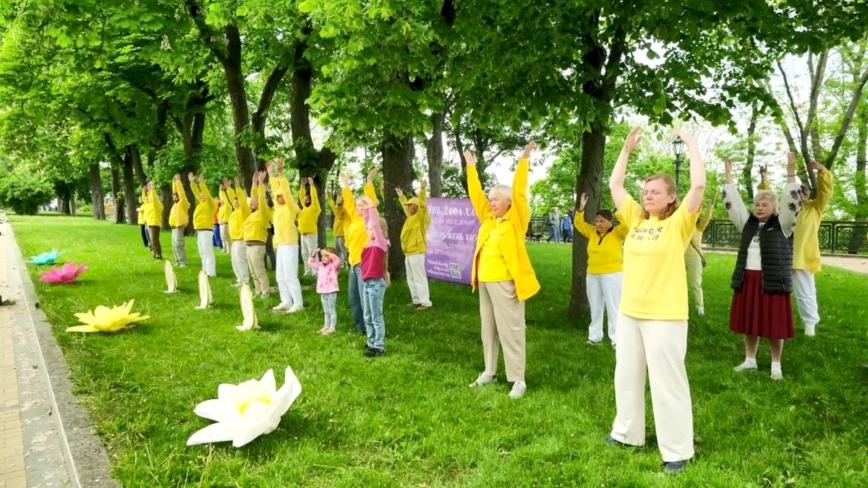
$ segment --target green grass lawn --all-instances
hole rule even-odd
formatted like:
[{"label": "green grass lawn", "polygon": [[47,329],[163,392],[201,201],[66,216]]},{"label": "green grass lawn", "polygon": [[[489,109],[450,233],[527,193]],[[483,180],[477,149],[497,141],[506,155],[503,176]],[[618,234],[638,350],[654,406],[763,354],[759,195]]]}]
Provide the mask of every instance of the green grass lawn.
[{"label": "green grass lawn", "polygon": [[[517,401],[508,400],[509,383],[474,390],[466,387],[483,368],[477,297],[468,288],[431,281],[432,309],[421,313],[403,305],[411,300],[404,281],[396,281],[386,293],[387,355],[370,361],[362,356],[364,339],[354,332],[342,278],[338,307],[338,333],[326,338],[315,333],[322,325],[322,310],[313,286],[304,291],[306,310],[293,316],[268,312],[278,299],[256,302],[262,330],[243,333],[235,330],[241,319],[229,255],[217,253],[218,278],[211,280],[215,307],[198,312],[196,240],[187,240],[191,267],[177,270],[181,294],[166,295],[163,268],[141,244],[138,227],[67,218],[14,218],[14,228],[25,257],[56,248],[67,252],[62,259],[88,263],[89,268],[73,286],[36,285],[44,309],[65,352],[77,394],[89,410],[114,465],[114,476],[127,487],[450,486],[764,487],[768,486],[845,487],[868,486],[866,439],[868,422],[868,353],[865,349],[868,277],[828,268],[817,278],[822,319],[815,339],[800,335],[786,344],[783,361],[784,382],[770,381],[768,348],[761,348],[759,372],[738,374],[731,369],[743,360],[742,338],[728,331],[729,285],[734,256],[711,255],[705,274],[706,318],[691,317],[687,366],[692,389],[697,445],[695,462],[681,475],[663,475],[648,402],[647,447],[630,451],[603,445],[614,416],[612,348],[586,346],[587,320],[566,317],[570,285],[570,247],[535,243],[528,246],[543,290],[527,306],[527,396]],[[192,414],[196,403],[215,397],[219,382],[240,383],[273,368],[281,386],[286,365],[292,365],[305,389],[275,431],[238,450],[225,443],[185,448],[187,437],[210,422]],[[77,323],[74,313],[135,298],[135,309],[153,317],[132,330],[114,335],[64,334],[64,328]],[[162,236],[166,258],[171,256],[170,237]],[[29,266],[34,282],[44,269]]]}]

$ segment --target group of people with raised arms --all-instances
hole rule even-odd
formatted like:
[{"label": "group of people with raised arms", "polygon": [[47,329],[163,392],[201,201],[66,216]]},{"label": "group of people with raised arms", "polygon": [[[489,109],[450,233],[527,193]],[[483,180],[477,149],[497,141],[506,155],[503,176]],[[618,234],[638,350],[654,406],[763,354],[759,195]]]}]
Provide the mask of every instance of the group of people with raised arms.
[{"label": "group of people with raised arms", "polygon": [[[595,213],[593,225],[585,222],[586,195],[582,193],[573,228],[588,239],[587,292],[591,310],[588,344],[602,344],[604,312],[608,314],[608,335],[617,357],[614,378],[616,413],[607,444],[641,446],[645,441],[645,381],[649,378],[658,444],[667,473],[681,471],[694,454],[691,396],[685,363],[689,319],[688,284],[699,316],[705,315],[702,287],[702,233],[710,219],[716,195],[702,214],[706,177],[704,164],[692,135],[678,128],[674,131],[687,144],[690,167],[690,188],[682,202],[672,176],[661,173],[645,178],[640,204],[624,188],[628,158],[642,140],[638,127],[629,134],[608,183],[617,212],[601,209]],[[335,332],[339,268],[348,267],[348,298],[356,330],[367,335],[365,356],[375,357],[385,353],[384,295],[387,286],[385,261],[389,246],[385,222],[377,213],[378,200],[372,182],[378,170],[370,172],[362,195],[354,195],[345,172],[340,174],[341,196],[327,195],[334,217],[335,248],[316,249],[316,222],[320,212],[316,190],[311,179],[301,179],[301,204],[296,203],[283,170],[280,160],[254,176],[249,202],[242,188],[224,178],[219,195],[231,210],[218,215],[221,230],[226,226],[237,283],[246,283],[252,270],[257,295],[266,296],[270,288],[263,264],[266,229],[273,224],[277,255],[277,279],[281,302],[273,310],[293,312],[303,308],[298,274],[299,240],[305,265],[316,277],[325,317],[322,335]],[[765,175],[749,212],[732,179],[732,160],[726,160],[726,179],[720,198],[741,239],[731,285],[733,292],[729,329],[744,336],[745,360],[734,371],[755,370],[759,338],[768,338],[772,356],[771,379],[782,380],[781,359],[784,340],[795,336],[790,296],[794,289],[807,336],[814,335],[819,320],[813,276],[819,269],[818,227],[824,209],[832,194],[832,176],[821,164],[810,162],[809,171],[818,171],[818,197],[809,200],[806,188],[795,183],[795,156],[789,154],[786,184],[780,198],[766,187]],[[481,387],[496,382],[499,350],[503,349],[507,381],[513,384],[508,397],[518,399],[526,393],[525,302],[540,290],[525,244],[525,232],[531,220],[527,192],[530,155],[537,145],[530,141],[516,165],[512,186],[496,185],[486,193],[480,183],[473,154],[466,151],[468,195],[480,224],[472,262],[472,287],[479,295],[484,370],[469,387]],[[425,269],[426,235],[430,221],[426,201],[427,183],[422,179],[418,196],[407,200],[401,188],[395,190],[407,215],[401,238],[413,306],[422,311],[431,306]],[[152,242],[159,238],[159,202],[151,183],[143,196],[144,218]],[[181,177],[176,177],[175,208],[170,221],[174,229],[186,225]],[[190,182],[205,212],[213,213],[213,204],[200,176],[198,192],[191,173]],[[210,232],[197,224],[201,252],[206,273],[213,262],[213,249],[209,261],[201,247]],[[266,204],[266,176],[270,180],[273,209]],[[178,260],[185,255],[174,246]],[[153,257],[161,257],[157,243]]]}]

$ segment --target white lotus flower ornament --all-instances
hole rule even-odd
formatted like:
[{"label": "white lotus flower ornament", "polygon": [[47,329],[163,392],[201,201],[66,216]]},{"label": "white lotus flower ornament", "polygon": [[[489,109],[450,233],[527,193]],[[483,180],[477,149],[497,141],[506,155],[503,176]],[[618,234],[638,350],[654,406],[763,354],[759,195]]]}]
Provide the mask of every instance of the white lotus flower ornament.
[{"label": "white lotus flower ornament", "polygon": [[254,306],[252,293],[248,284],[244,283],[240,288],[240,299],[241,309],[243,317],[243,324],[235,327],[241,331],[247,331],[255,328],[259,328]]},{"label": "white lotus flower ornament", "polygon": [[282,417],[301,393],[302,388],[291,367],[287,367],[285,373],[285,384],[277,391],[273,370],[268,370],[260,380],[252,379],[238,385],[220,384],[218,388],[218,398],[202,402],[195,407],[194,412],[198,416],[218,422],[195,432],[187,441],[187,446],[201,444],[232,441],[234,448],[242,447],[261,435],[270,433],[276,429]]},{"label": "white lotus flower ornament", "polygon": [[207,275],[204,271],[200,271],[198,281],[199,285],[200,305],[195,308],[198,309],[205,309],[209,307],[212,301],[212,297],[210,285],[209,280]]},{"label": "white lotus flower ornament", "polygon": [[168,260],[165,261],[164,269],[165,277],[167,285],[167,289],[164,293],[173,293],[177,292],[177,279],[173,267],[172,263]]}]

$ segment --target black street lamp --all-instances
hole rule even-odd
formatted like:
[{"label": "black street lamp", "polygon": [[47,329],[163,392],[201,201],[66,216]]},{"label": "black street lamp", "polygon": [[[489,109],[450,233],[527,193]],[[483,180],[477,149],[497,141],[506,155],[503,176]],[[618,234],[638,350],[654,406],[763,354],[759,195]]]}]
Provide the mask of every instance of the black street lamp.
[{"label": "black street lamp", "polygon": [[681,136],[676,136],[676,139],[672,142],[673,148],[673,152],[675,156],[675,167],[676,193],[678,193],[680,186],[680,175],[682,159],[681,159],[685,149],[685,145],[684,141],[679,137]]}]

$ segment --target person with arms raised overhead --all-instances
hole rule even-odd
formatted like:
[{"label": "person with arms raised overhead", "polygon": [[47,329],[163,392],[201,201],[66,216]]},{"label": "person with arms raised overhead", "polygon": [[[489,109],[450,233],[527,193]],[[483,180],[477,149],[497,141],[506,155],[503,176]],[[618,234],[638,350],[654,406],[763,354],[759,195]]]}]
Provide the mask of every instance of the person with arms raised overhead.
[{"label": "person with arms raised overhead", "polygon": [[[348,295],[351,312],[353,316],[356,332],[366,333],[365,322],[365,300],[361,264],[362,252],[367,244],[369,239],[363,216],[363,207],[358,205],[358,201],[349,186],[349,179],[345,172],[341,172],[339,177],[342,188],[342,196],[348,221],[345,225],[345,233],[348,255],[348,261],[350,266],[348,276]],[[364,193],[370,200],[374,207],[378,206],[373,181],[379,171],[373,168],[367,177]]]},{"label": "person with arms raised overhead", "polygon": [[348,221],[346,211],[343,206],[343,198],[339,196],[336,203],[334,193],[327,194],[328,204],[334,217],[333,224],[333,234],[335,242],[335,246],[337,254],[340,259],[343,266],[347,265],[347,253],[345,239],[345,228]]},{"label": "person with arms raised overhead", "polygon": [[197,239],[198,249],[202,264],[202,270],[210,277],[216,277],[216,260],[213,245],[213,221],[216,205],[213,198],[204,182],[204,177],[201,173],[198,178],[198,186],[192,171],[188,175],[191,188],[194,194],[198,199],[193,218],[194,227],[197,233]]},{"label": "person with arms raised overhead", "polygon": [[476,157],[466,150],[468,194],[480,225],[472,265],[471,282],[474,290],[479,289],[481,329],[485,369],[469,387],[479,387],[495,382],[498,363],[498,346],[502,347],[507,379],[513,385],[509,397],[516,400],[525,394],[527,387],[525,375],[526,365],[525,302],[539,291],[540,287],[526,250],[524,236],[530,220],[530,211],[527,196],[530,153],[537,147],[532,140],[526,147],[516,166],[512,187],[505,185],[496,185],[487,194],[483,191],[476,168]]},{"label": "person with arms raised overhead", "polygon": [[[284,164],[282,160],[278,160],[276,165],[269,162],[266,166],[268,172],[271,176],[270,181],[275,204],[273,221],[274,231],[274,240],[277,246],[276,253],[276,278],[281,302],[271,310],[275,311],[285,311],[289,313],[295,313],[303,308],[301,285],[298,276],[299,236],[296,224],[296,219],[300,211],[292,193],[287,179],[284,173]],[[276,166],[276,173],[272,172]]]},{"label": "person with arms raised overhead", "polygon": [[427,180],[421,179],[419,196],[407,200],[401,188],[395,188],[406,216],[401,235],[401,242],[402,250],[405,255],[405,266],[408,286],[410,290],[412,302],[407,305],[417,306],[417,310],[424,310],[432,306],[429,295],[429,289],[425,265],[427,246],[426,236],[431,219],[427,209]]},{"label": "person with arms raised overhead", "polygon": [[246,244],[248,265],[253,275],[256,295],[262,298],[266,298],[270,291],[269,279],[265,266],[265,246],[267,238],[267,230],[271,220],[270,209],[267,205],[265,195],[265,172],[257,172],[253,179],[249,204],[251,211],[250,215],[245,219],[243,226],[243,238]]},{"label": "person with arms raised overhead", "polygon": [[217,218],[219,226],[219,231],[222,244],[222,249],[225,254],[231,251],[231,238],[229,234],[229,220],[233,211],[233,204],[228,194],[229,186],[228,179],[223,178],[219,188],[219,197],[222,204],[219,208],[217,214]]},{"label": "person with arms raised overhead", "polygon": [[185,234],[186,228],[189,222],[189,211],[190,205],[187,199],[183,186],[180,175],[176,174],[172,180],[173,198],[174,203],[170,210],[169,219],[169,224],[172,230],[172,246],[175,259],[175,264],[180,267],[184,267],[188,266],[187,256],[185,246]]},{"label": "person with arms raised overhead", "polygon": [[688,329],[688,298],[684,254],[695,228],[706,183],[704,164],[692,135],[680,129],[675,130],[689,149],[691,187],[682,203],[679,199],[676,183],[670,175],[661,173],[650,176],[645,180],[641,205],[632,199],[624,187],[629,156],[641,140],[638,126],[629,134],[611,175],[609,187],[619,215],[629,230],[624,247],[623,286],[618,319],[618,346],[616,351],[615,384],[616,415],[611,432],[605,441],[614,445],[642,446],[645,442],[645,379],[649,377],[657,442],[666,472],[680,472],[694,455],[692,402],[685,363]]},{"label": "person with arms raised overhead", "polygon": [[244,224],[251,213],[251,209],[243,188],[240,184],[238,177],[236,177],[234,192],[231,184],[228,180],[224,179],[224,185],[227,189],[227,193],[232,200],[234,209],[228,221],[230,237],[232,241],[231,254],[231,260],[233,269],[236,279],[236,286],[240,286],[249,282],[249,270],[247,256],[247,245],[244,239]]},{"label": "person with arms raised overhead", "polygon": [[162,216],[163,206],[157,194],[153,181],[146,183],[146,192],[144,208],[145,219],[148,226],[152,251],[154,259],[163,260],[160,239],[160,233],[162,222]]},{"label": "person with arms raised overhead", "polygon": [[[301,248],[302,256],[310,256],[312,252],[318,248],[318,228],[317,223],[321,210],[316,187],[312,178],[302,178],[300,186],[300,196],[302,201],[302,205],[298,220],[298,230],[301,235]],[[312,269],[306,259],[304,265],[305,269],[304,276],[317,276],[316,270]],[[306,190],[305,186],[306,182],[309,187],[309,194]]]}]

